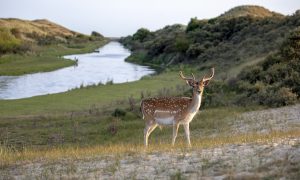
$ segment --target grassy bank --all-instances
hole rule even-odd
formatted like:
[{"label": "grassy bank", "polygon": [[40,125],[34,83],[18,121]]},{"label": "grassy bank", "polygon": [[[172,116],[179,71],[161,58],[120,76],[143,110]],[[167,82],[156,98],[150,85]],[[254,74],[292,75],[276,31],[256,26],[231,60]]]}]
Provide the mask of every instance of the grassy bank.
[{"label": "grassy bank", "polygon": [[19,75],[31,73],[52,71],[53,70],[73,65],[76,63],[71,60],[67,60],[62,58],[62,56],[72,54],[76,54],[90,52],[99,47],[103,45],[108,41],[105,40],[101,40],[97,41],[90,41],[83,43],[77,43],[76,45],[68,44],[62,44],[64,43],[52,45],[40,46],[34,45],[34,52],[23,54],[7,54],[0,57],[0,75]]},{"label": "grassy bank", "polygon": [[120,84],[93,86],[85,88],[77,89],[63,93],[48,95],[16,100],[0,100],[0,117],[7,117],[29,115],[37,115],[44,116],[57,114],[59,115],[73,111],[88,111],[92,106],[98,108],[105,106],[111,106],[113,102],[125,100],[132,96],[135,98],[140,98],[142,92],[154,95],[160,91],[164,91],[165,88],[176,90],[176,85],[182,86],[186,84],[181,80],[179,80],[178,72],[170,72],[166,73],[163,73],[157,76],[145,77],[142,80],[134,82]]},{"label": "grassy bank", "polygon": [[[75,113],[71,113],[67,116],[38,116],[25,119],[19,117],[3,119],[0,122],[0,135],[2,143],[19,148],[31,146],[36,147],[47,147],[60,146],[77,145],[82,146],[98,144],[109,144],[129,142],[134,143],[143,144],[143,134],[144,122],[138,112],[138,106],[132,111],[127,111],[125,115],[119,116],[112,115],[113,110],[109,109],[103,112],[95,110],[91,110],[91,112],[83,115]],[[197,134],[205,135],[213,133],[214,130],[220,133],[228,130],[228,124],[232,117],[246,110],[245,109],[229,108],[219,108],[202,111],[199,116],[195,118],[191,127],[191,131]],[[156,143],[163,137],[170,139],[172,132],[172,128],[167,128],[162,131],[156,130],[153,136]],[[122,107],[122,105],[117,105],[118,109]]]}]

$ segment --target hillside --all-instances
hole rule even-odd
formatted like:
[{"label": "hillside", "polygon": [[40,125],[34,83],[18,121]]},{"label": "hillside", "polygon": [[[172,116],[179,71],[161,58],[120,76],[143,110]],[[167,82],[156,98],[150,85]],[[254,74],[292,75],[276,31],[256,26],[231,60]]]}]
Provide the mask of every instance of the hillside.
[{"label": "hillside", "polygon": [[[293,58],[285,54],[288,48],[290,53],[299,51],[296,46],[299,42],[299,38],[300,16],[299,11],[290,16],[284,16],[261,7],[257,6],[239,6],[228,11],[216,18],[205,20],[191,19],[187,26],[177,24],[165,27],[159,30],[152,32],[144,28],[139,29],[134,35],[122,38],[121,41],[124,45],[131,49],[133,53],[127,59],[127,61],[151,66],[162,71],[176,71],[180,70],[191,71],[198,73],[212,66],[218,71],[216,81],[206,89],[207,95],[203,104],[210,107],[215,106],[242,105],[246,106],[252,104],[264,105],[273,107],[293,104],[298,101],[300,95],[299,88],[299,54],[294,53]],[[295,39],[292,43],[290,38]]]},{"label": "hillside", "polygon": [[0,75],[18,75],[30,73],[50,71],[75,64],[75,62],[70,60],[65,60],[60,56],[76,53],[82,53],[92,51],[108,41],[100,33],[93,31],[90,35],[86,35],[72,31],[62,26],[44,19],[31,21],[11,18],[9,19],[0,19]]},{"label": "hillside", "polygon": [[245,99],[247,99],[247,103],[251,102],[255,102],[258,104],[272,106],[282,106],[292,104],[296,102],[298,97],[300,97],[300,28],[298,28],[289,34],[289,35],[282,45],[280,47],[277,52],[269,56],[263,61],[255,65],[246,68],[238,75],[238,79],[237,83],[239,88],[239,93],[244,93]]},{"label": "hillside", "polygon": [[52,36],[63,39],[70,36],[75,36],[80,34],[78,33],[70,30],[64,27],[45,19],[35,20],[32,21],[19,19],[11,18],[6,19],[2,18],[0,20],[0,28],[6,28],[19,38],[23,40],[29,40],[34,41],[36,40],[34,36]]},{"label": "hillside", "polygon": [[[271,53],[277,50],[283,41],[290,32],[300,25],[300,16],[298,12],[291,16],[283,16],[277,13],[269,11],[262,7],[255,6],[251,7],[247,6],[242,6],[231,9],[219,17],[205,20],[200,20],[196,18],[192,18],[187,26],[179,25],[175,25],[167,26],[157,31],[151,32],[146,29],[141,29],[131,36],[124,37],[120,40],[124,45],[131,49],[133,53],[127,60],[133,62],[152,66],[164,69],[186,64],[188,65],[193,64],[193,67],[199,70],[212,66],[222,68],[222,73],[218,77],[226,78],[237,75],[240,70],[246,65],[250,65],[259,61]],[[223,18],[229,16],[233,18]]]},{"label": "hillside", "polygon": [[223,18],[227,19],[240,17],[245,16],[249,16],[263,18],[276,16],[280,17],[284,16],[282,14],[275,12],[273,12],[265,8],[260,6],[250,5],[245,5],[243,6],[238,6],[229,10],[226,12],[220,15],[218,18]]}]

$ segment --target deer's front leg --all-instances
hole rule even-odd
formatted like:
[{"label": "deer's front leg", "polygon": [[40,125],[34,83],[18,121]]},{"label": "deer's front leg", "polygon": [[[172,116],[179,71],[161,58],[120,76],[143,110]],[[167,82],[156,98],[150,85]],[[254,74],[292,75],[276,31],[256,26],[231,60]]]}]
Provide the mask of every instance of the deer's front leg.
[{"label": "deer's front leg", "polygon": [[157,124],[151,124],[153,125],[149,125],[145,127],[144,132],[144,143],[147,148],[148,145],[148,139],[150,135],[155,129],[157,126]]},{"label": "deer's front leg", "polygon": [[189,123],[183,125],[184,127],[186,137],[188,144],[189,147],[191,147],[190,136]]},{"label": "deer's front leg", "polygon": [[179,126],[179,124],[178,123],[174,123],[173,126],[173,135],[172,142],[172,146],[174,146],[177,135],[178,130]]},{"label": "deer's front leg", "polygon": [[148,145],[148,141],[149,133],[150,126],[146,126],[144,130],[144,144],[147,148]]}]

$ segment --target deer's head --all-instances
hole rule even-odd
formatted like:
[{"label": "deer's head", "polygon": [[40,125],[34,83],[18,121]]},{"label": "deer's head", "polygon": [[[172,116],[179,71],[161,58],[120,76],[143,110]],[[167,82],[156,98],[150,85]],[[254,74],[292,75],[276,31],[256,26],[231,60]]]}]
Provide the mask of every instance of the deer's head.
[{"label": "deer's head", "polygon": [[193,74],[192,72],[192,78],[186,78],[180,70],[180,73],[179,74],[182,79],[186,81],[187,84],[193,88],[193,93],[200,94],[203,92],[205,86],[207,86],[212,78],[213,78],[214,74],[214,68],[211,68],[211,75],[208,77],[204,76],[202,79],[198,80],[196,80],[194,75]]}]

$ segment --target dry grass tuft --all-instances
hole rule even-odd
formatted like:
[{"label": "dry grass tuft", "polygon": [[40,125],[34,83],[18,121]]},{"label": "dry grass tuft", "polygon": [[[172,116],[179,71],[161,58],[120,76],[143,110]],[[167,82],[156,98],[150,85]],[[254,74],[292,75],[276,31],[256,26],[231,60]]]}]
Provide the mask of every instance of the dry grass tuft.
[{"label": "dry grass tuft", "polygon": [[268,134],[245,134],[230,136],[220,136],[209,138],[198,139],[193,142],[193,147],[188,149],[184,141],[180,141],[173,147],[169,144],[162,142],[157,143],[159,144],[153,144],[146,149],[144,147],[142,144],[127,144],[123,143],[107,145],[106,146],[102,145],[83,147],[77,147],[73,146],[65,147],[58,147],[47,149],[45,148],[41,149],[27,148],[25,147],[21,150],[17,150],[12,147],[7,146],[3,145],[0,146],[0,168],[3,168],[21,163],[31,162],[36,161],[53,161],[61,159],[72,159],[74,160],[89,157],[97,156],[101,156],[133,154],[145,153],[168,152],[175,152],[182,151],[184,152],[192,150],[197,150],[205,148],[209,148],[231,144],[254,143],[271,143],[276,140],[281,139],[295,137],[300,137],[300,130],[293,130],[284,132],[280,131],[274,131]]}]

